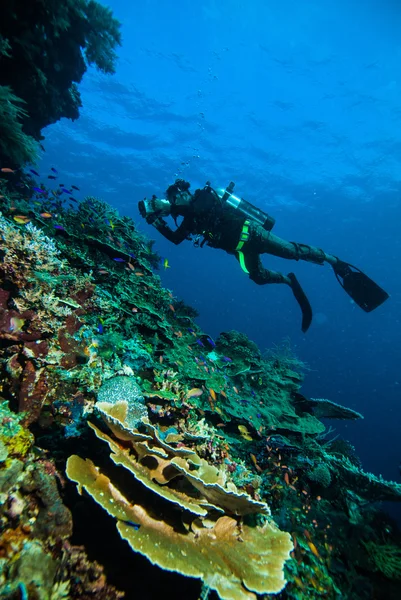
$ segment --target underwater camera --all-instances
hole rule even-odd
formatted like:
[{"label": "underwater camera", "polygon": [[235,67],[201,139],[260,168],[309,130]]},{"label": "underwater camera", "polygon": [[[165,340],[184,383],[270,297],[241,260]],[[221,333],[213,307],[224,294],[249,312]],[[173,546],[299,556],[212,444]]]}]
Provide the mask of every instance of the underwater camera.
[{"label": "underwater camera", "polygon": [[234,181],[230,183],[225,190],[218,190],[219,195],[223,201],[246,216],[246,217],[262,226],[266,231],[271,231],[275,223],[275,219],[260,209],[256,207],[249,202],[242,198],[236,197],[233,193],[235,185]]},{"label": "underwater camera", "polygon": [[141,215],[150,224],[160,217],[168,215],[170,211],[171,207],[170,202],[167,200],[158,198],[154,195],[150,200],[146,198],[138,202],[138,208]]}]

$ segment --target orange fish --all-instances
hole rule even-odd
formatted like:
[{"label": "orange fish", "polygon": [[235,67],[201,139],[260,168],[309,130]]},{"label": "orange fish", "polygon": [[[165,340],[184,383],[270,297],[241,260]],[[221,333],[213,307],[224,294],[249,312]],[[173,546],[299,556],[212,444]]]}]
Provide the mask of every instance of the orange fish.
[{"label": "orange fish", "polygon": [[210,387],[209,392],[213,400],[216,401],[216,395],[215,391],[211,388]]},{"label": "orange fish", "polygon": [[128,268],[133,271],[135,270],[135,267],[131,264],[133,263],[128,262],[127,265]]},{"label": "orange fish", "polygon": [[21,224],[26,224],[30,222],[30,221],[29,217],[22,215],[15,215],[13,218],[16,223]]},{"label": "orange fish", "polygon": [[236,386],[233,386],[233,390],[234,390],[236,394],[239,394],[238,390]]},{"label": "orange fish", "polygon": [[175,309],[173,305],[171,304],[168,305],[168,306],[172,312],[175,312]]},{"label": "orange fish", "polygon": [[1,172],[6,173],[12,173],[16,172],[12,169],[7,167],[3,167],[2,169],[1,167]]},{"label": "orange fish", "polygon": [[131,309],[133,313],[138,313],[138,308],[134,307]]},{"label": "orange fish", "polygon": [[262,468],[258,465],[257,460],[254,454],[251,453],[250,456],[253,463],[256,469],[259,473],[263,472]]},{"label": "orange fish", "polygon": [[44,213],[40,213],[40,215],[41,217],[46,219],[54,217],[53,216],[52,214],[47,212],[42,212]]},{"label": "orange fish", "polygon": [[135,275],[138,277],[143,277],[144,275],[144,273],[140,272],[135,272]]},{"label": "orange fish", "polygon": [[222,390],[221,389],[220,393],[224,398],[228,398],[227,397],[226,393]]},{"label": "orange fish", "polygon": [[290,485],[288,472],[287,471],[284,475],[284,480],[286,484],[286,485]]},{"label": "orange fish", "polygon": [[320,559],[320,555],[316,547],[313,542],[309,541],[308,540],[308,545],[311,551],[314,555],[315,556]]},{"label": "orange fish", "polygon": [[160,355],[159,358],[159,363],[162,364],[163,362],[163,355]]}]

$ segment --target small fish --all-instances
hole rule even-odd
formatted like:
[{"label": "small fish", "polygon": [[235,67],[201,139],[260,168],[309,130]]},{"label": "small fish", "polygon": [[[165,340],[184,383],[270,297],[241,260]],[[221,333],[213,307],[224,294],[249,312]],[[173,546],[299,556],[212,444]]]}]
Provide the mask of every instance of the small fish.
[{"label": "small fish", "polygon": [[65,184],[61,183],[60,182],[59,187],[64,187]]},{"label": "small fish", "polygon": [[37,187],[33,187],[33,189],[35,192],[44,194],[46,192],[42,189]]},{"label": "small fish", "polygon": [[2,169],[1,167],[1,172],[4,173],[13,173],[16,171],[12,169],[7,167],[3,167]]},{"label": "small fish", "polygon": [[110,273],[107,270],[103,269],[99,269],[98,272],[99,274],[103,275],[107,275]]},{"label": "small fish", "polygon": [[173,305],[171,304],[169,304],[168,307],[172,312],[175,312],[175,309]]},{"label": "small fish", "polygon": [[249,431],[246,426],[242,425],[238,425],[238,429],[242,437],[248,441],[253,441],[253,439],[251,436]]},{"label": "small fish", "polygon": [[71,185],[71,188],[77,191],[80,191],[80,188],[74,185]]},{"label": "small fish", "polygon": [[25,322],[25,320],[18,317],[11,317],[10,320],[9,331],[12,332],[18,332],[22,331],[22,328]]},{"label": "small fish", "polygon": [[209,337],[206,337],[207,342],[213,347],[211,348],[215,348],[216,346],[216,345],[212,338],[208,336]]},{"label": "small fish", "polygon": [[134,265],[131,264],[133,263],[128,262],[127,265],[128,269],[132,270],[133,272],[135,269]]},{"label": "small fish", "polygon": [[13,218],[16,223],[21,224],[26,224],[30,222],[30,218],[24,215],[15,215]]},{"label": "small fish", "polygon": [[60,231],[66,231],[64,227],[60,225],[56,225],[58,224],[54,225],[54,228]]},{"label": "small fish", "polygon": [[51,170],[52,172],[57,174],[59,172],[53,167],[51,167]]},{"label": "small fish", "polygon": [[69,197],[69,200],[73,202],[78,203],[78,202],[75,198],[71,197]]},{"label": "small fish", "polygon": [[164,264],[164,269],[167,270],[165,269],[170,268],[169,262],[167,258],[165,258],[164,261],[163,266]]},{"label": "small fish", "polygon": [[51,213],[47,212],[42,212],[44,213],[40,213],[40,215],[41,217],[46,219],[51,218],[54,216]]},{"label": "small fish", "polygon": [[287,471],[284,475],[284,480],[286,484],[287,485],[289,486],[290,485],[289,476],[288,472]]},{"label": "small fish", "polygon": [[54,197],[57,198],[59,197],[58,192],[57,192],[53,190],[51,192]]},{"label": "small fish", "polygon": [[211,388],[209,388],[209,392],[213,400],[216,401],[216,395],[215,391]]},{"label": "small fish", "polygon": [[228,362],[232,362],[232,359],[226,356],[223,356],[222,359],[223,361]]},{"label": "small fish", "polygon": [[308,541],[307,543],[311,551],[314,555],[315,556],[320,559],[320,555],[316,547],[312,541]]},{"label": "small fish", "polygon": [[71,192],[71,191],[63,187],[61,190],[63,192],[67,194],[70,194]]},{"label": "small fish", "polygon": [[48,177],[46,178],[53,180],[57,179],[56,178],[56,176],[52,175],[48,175]]},{"label": "small fish", "polygon": [[203,390],[199,388],[193,388],[188,391],[186,396],[187,398],[188,399],[201,396],[203,394]]},{"label": "small fish", "polygon": [[239,392],[236,386],[233,386],[233,389],[236,394],[239,394]]},{"label": "small fish", "polygon": [[98,333],[102,334],[104,331],[103,324],[100,322],[97,327],[98,331]]},{"label": "small fish", "polygon": [[123,258],[117,257],[112,259],[116,262],[117,262],[121,263],[126,262]]},{"label": "small fish", "polygon": [[159,363],[162,364],[164,359],[163,355],[160,355],[159,358]]},{"label": "small fish", "polygon": [[138,277],[143,277],[144,275],[144,273],[140,272],[135,272],[135,275]]},{"label": "small fish", "polygon": [[204,347],[205,347],[203,343],[200,339],[197,339],[196,342],[199,346]]},{"label": "small fish", "polygon": [[40,177],[39,173],[35,170],[33,169],[29,169],[31,173],[38,177]]}]

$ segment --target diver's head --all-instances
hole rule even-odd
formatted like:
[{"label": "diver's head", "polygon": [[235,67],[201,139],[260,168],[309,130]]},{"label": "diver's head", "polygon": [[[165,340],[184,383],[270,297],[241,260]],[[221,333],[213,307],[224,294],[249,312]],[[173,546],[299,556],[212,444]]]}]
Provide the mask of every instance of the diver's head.
[{"label": "diver's head", "polygon": [[174,205],[187,204],[192,196],[189,191],[190,183],[182,179],[177,179],[174,183],[167,188],[166,192],[166,196],[169,201]]},{"label": "diver's head", "polygon": [[171,212],[171,205],[170,201],[166,199],[162,199],[158,198],[154,195],[150,200],[146,198],[138,203],[139,212],[143,218],[145,218],[148,223],[151,224],[157,219],[161,217],[168,216]]}]

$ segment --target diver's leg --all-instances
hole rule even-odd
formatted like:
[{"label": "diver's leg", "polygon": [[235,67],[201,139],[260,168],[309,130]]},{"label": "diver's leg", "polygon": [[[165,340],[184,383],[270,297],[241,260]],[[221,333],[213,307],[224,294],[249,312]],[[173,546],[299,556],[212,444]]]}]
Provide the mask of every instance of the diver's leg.
[{"label": "diver's leg", "polygon": [[326,262],[332,265],[336,264],[338,260],[335,256],[325,253],[322,249],[304,244],[300,243],[287,241],[267,231],[264,230],[256,234],[255,239],[260,253],[268,253],[278,257],[296,260],[303,260],[319,264]]},{"label": "diver's leg", "polygon": [[302,311],[302,331],[306,332],[312,321],[312,308],[306,296],[294,274],[292,273],[285,275],[279,272],[269,270],[263,267],[259,254],[249,252],[243,254],[245,265],[249,275],[250,279],[259,285],[274,283],[284,283],[290,286],[295,297]]}]

